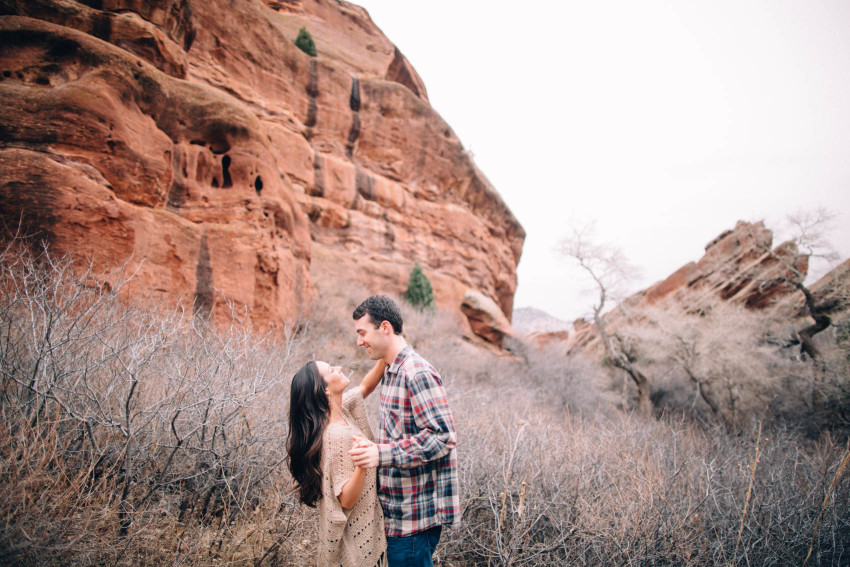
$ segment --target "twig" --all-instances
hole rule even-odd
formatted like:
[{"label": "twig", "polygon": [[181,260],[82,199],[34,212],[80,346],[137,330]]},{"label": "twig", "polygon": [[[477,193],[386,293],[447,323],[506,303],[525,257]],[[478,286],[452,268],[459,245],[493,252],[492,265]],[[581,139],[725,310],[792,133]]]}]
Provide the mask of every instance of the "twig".
[{"label": "twig", "polygon": [[742,537],[746,517],[751,496],[754,479],[761,453],[760,447],[762,424],[763,423],[759,422],[759,428],[758,432],[754,458],[751,467],[751,471],[750,478],[740,525],[735,548],[732,558],[732,567],[736,564],[737,553]]},{"label": "twig", "polygon": [[814,526],[811,543],[806,557],[802,564],[803,567],[805,567],[809,560],[812,554],[815,541],[819,527],[821,521],[826,507],[829,501],[831,495],[839,478],[850,461],[850,442],[848,442],[848,447],[842,460],[836,472],[829,488],[825,496],[817,519]]}]

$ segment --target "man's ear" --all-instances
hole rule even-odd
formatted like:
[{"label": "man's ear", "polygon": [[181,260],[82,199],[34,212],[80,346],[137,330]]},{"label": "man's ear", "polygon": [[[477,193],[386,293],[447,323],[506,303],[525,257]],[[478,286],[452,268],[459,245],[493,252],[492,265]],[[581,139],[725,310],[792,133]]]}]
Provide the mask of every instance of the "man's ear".
[{"label": "man's ear", "polygon": [[384,320],[385,321],[382,321],[379,327],[381,331],[385,334],[392,334],[392,327],[390,323],[388,321]]}]

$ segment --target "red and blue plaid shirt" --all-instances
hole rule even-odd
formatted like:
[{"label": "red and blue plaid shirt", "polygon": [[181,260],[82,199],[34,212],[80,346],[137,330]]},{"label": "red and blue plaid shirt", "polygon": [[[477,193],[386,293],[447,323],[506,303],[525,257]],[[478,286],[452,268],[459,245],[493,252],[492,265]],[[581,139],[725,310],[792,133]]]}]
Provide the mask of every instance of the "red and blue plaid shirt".
[{"label": "red and blue plaid shirt", "polygon": [[451,528],[459,518],[459,503],[456,448],[456,434],[446,395],[438,372],[408,345],[403,348],[393,362],[385,370],[381,383],[380,429],[377,440],[379,450],[378,493],[384,513],[386,535],[395,537],[411,535],[438,525]]}]

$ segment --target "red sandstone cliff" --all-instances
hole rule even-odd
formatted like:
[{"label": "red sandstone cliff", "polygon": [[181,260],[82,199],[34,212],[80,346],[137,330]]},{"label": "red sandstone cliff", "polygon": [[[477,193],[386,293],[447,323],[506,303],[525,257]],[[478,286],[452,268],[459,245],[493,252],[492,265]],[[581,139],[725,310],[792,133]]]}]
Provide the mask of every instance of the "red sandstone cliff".
[{"label": "red sandstone cliff", "polygon": [[[357,5],[329,0],[258,1],[182,0],[71,2],[56,0],[1,0],[0,9],[0,207],[5,224],[46,233],[54,249],[91,258],[99,268],[143,261],[133,284],[133,293],[176,295],[225,321],[232,307],[249,310],[256,324],[267,327],[301,314],[321,287],[360,282],[370,291],[402,292],[414,261],[419,261],[432,281],[438,305],[458,310],[467,287],[477,289],[510,315],[524,231],[451,130],[429,104],[423,83],[406,59]],[[293,40],[302,25],[313,34],[319,55],[313,59],[294,47]]]}]

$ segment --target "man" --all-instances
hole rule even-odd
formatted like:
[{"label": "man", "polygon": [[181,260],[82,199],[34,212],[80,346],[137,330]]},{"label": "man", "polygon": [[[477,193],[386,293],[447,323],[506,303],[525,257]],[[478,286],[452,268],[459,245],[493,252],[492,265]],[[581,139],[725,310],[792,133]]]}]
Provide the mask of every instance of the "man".
[{"label": "man", "polygon": [[408,345],[402,335],[402,318],[397,304],[388,296],[376,295],[365,300],[353,313],[358,346],[364,347],[372,360],[382,359],[388,363],[381,381],[380,426],[376,444],[360,439],[349,452],[355,464],[362,468],[378,467],[378,496],[384,513],[387,542],[387,557],[390,567],[433,566],[432,555],[438,543],[443,526],[452,527],[458,519],[459,509],[455,429],[441,378],[435,369]]}]

